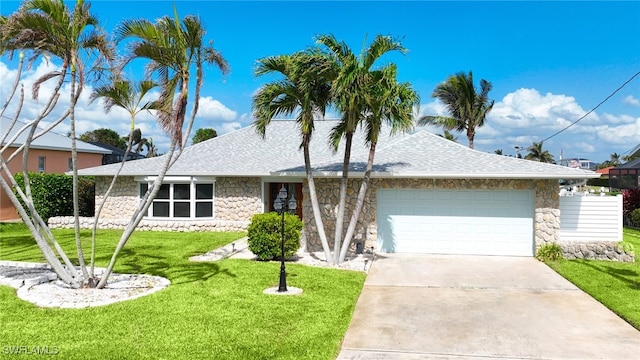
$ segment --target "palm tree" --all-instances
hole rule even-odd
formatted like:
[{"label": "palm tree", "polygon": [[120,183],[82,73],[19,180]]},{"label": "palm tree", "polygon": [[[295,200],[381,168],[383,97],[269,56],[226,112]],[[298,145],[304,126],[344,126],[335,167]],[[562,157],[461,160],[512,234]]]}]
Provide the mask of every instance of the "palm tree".
[{"label": "palm tree", "polygon": [[543,143],[542,141],[537,143],[534,141],[532,146],[528,148],[529,153],[525,157],[525,159],[530,160],[547,163],[551,163],[555,164],[555,160],[553,159],[553,155],[546,150],[542,150]]},{"label": "palm tree", "polygon": [[[120,107],[129,113],[130,117],[130,131],[124,156],[119,168],[113,178],[95,213],[95,218],[92,233],[92,244],[91,267],[90,271],[92,280],[94,275],[95,241],[95,236],[99,217],[107,198],[111,192],[120,173],[126,161],[128,155],[137,139],[137,143],[141,144],[141,131],[135,128],[135,118],[138,113],[152,109],[155,103],[143,100],[147,95],[156,85],[153,81],[148,80],[144,80],[134,84],[128,81],[121,79],[116,79],[113,84],[96,87],[90,98],[91,103],[97,99],[102,99],[105,112],[109,113],[114,106]],[[137,153],[139,153],[140,145],[138,145]]]},{"label": "palm tree", "polygon": [[449,130],[445,129],[443,130],[443,134],[439,134],[437,135],[447,140],[454,141],[452,142],[457,142],[458,138],[458,137],[452,134]]},{"label": "palm tree", "polygon": [[151,136],[145,144],[147,150],[147,154],[146,157],[149,158],[150,158],[162,155],[160,154],[158,154],[157,149],[153,142],[153,138]]},{"label": "palm tree", "polygon": [[494,154],[500,155],[504,155],[503,152],[503,150],[502,149],[498,149],[494,151]]},{"label": "palm tree", "polygon": [[[75,128],[75,106],[85,84],[87,72],[84,60],[94,56],[96,60],[94,68],[103,61],[112,59],[114,52],[105,35],[98,27],[98,20],[90,12],[90,5],[81,0],[77,1],[72,12],[62,1],[52,0],[26,0],[17,11],[4,19],[0,33],[0,48],[12,54],[15,50],[26,50],[30,52],[29,63],[43,56],[57,58],[62,61],[61,69],[45,74],[36,81],[33,88],[33,97],[37,98],[41,84],[53,78],[59,79],[52,96],[40,116],[36,120],[29,136],[33,137],[38,122],[51,112],[57,101],[60,89],[69,74],[70,92],[69,108],[63,117],[69,116],[73,171],[73,202],[75,222],[75,237],[78,260],[82,271],[82,277],[77,276],[75,269],[61,270],[57,261],[52,259],[49,249],[41,241],[37,241],[46,258],[63,281],[75,287],[81,286],[89,280],[79,234],[79,214],[76,137]],[[38,240],[37,231],[34,226],[32,232]],[[24,183],[28,183],[27,175]],[[58,249],[59,254],[63,251]]]},{"label": "palm tree", "polygon": [[480,92],[474,87],[472,71],[467,74],[463,72],[450,76],[447,80],[436,87],[431,96],[440,100],[445,106],[449,112],[449,116],[424,116],[419,119],[418,124],[420,125],[433,124],[441,126],[446,130],[455,130],[460,132],[465,131],[468,139],[470,148],[474,148],[474,140],[476,128],[483,126],[487,115],[491,110],[495,102],[488,99],[488,94],[492,87],[491,83],[483,79],[480,80]]},{"label": "palm tree", "polygon": [[610,154],[610,161],[614,167],[615,166],[620,165],[621,155],[617,153],[614,153]]},{"label": "palm tree", "polygon": [[[125,66],[134,59],[145,59],[149,61],[146,68],[148,77],[158,76],[157,84],[162,88],[158,99],[153,105],[159,123],[172,140],[164,162],[158,175],[141,200],[131,220],[122,234],[104,274],[97,286],[99,288],[104,287],[120,252],[146,213],[158,192],[166,173],[179,157],[187,142],[199,105],[200,93],[203,81],[203,67],[208,64],[215,64],[225,74],[229,69],[227,62],[217,50],[202,42],[205,31],[198,17],[190,15],[180,20],[174,6],[174,17],[163,16],[154,23],[143,19],[125,21],[116,28],[116,39],[119,43],[127,39],[133,40],[128,45],[129,52],[121,64]],[[183,126],[186,117],[190,85],[194,86],[194,102],[187,125],[187,130],[183,139]],[[192,70],[195,70],[195,83],[191,84]]]},{"label": "palm tree", "polygon": [[357,127],[363,119],[368,108],[372,79],[374,76],[372,68],[378,59],[385,54],[392,51],[407,52],[401,44],[390,37],[378,35],[369,46],[359,56],[355,55],[345,42],[339,41],[332,35],[322,35],[317,40],[318,44],[323,45],[334,59],[338,67],[337,77],[333,81],[331,90],[335,105],[342,115],[340,123],[332,130],[331,141],[336,151],[341,139],[345,137],[345,148],[342,171],[338,209],[336,217],[334,245],[334,262],[339,264],[340,244],[344,223],[349,165],[353,135]]},{"label": "palm tree", "polygon": [[343,262],[348,249],[363,207],[373,165],[375,152],[384,121],[391,126],[391,133],[406,132],[413,129],[413,110],[419,105],[420,99],[409,83],[397,83],[397,68],[395,64],[390,64],[381,71],[374,73],[368,96],[367,109],[362,124],[366,134],[366,142],[369,146],[369,154],[363,180],[356,200],[356,204],[345,235],[340,253],[339,262]]},{"label": "palm tree", "polygon": [[275,116],[296,114],[296,121],[300,128],[307,180],[314,219],[325,255],[327,263],[331,257],[331,250],[328,243],[322,219],[311,169],[310,152],[309,147],[314,128],[314,116],[324,117],[326,109],[330,102],[330,80],[335,72],[330,59],[317,51],[310,50],[289,55],[283,55],[264,58],[259,60],[255,72],[257,76],[276,73],[283,76],[283,79],[272,82],[263,86],[253,98],[252,105],[255,119],[254,124],[258,133],[264,137],[266,133],[266,127]]}]

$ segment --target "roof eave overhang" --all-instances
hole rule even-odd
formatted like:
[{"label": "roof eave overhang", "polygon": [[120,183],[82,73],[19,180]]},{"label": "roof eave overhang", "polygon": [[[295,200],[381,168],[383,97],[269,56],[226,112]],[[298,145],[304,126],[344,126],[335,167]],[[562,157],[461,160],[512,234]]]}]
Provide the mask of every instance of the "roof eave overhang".
[{"label": "roof eave overhang", "polygon": [[[498,173],[471,173],[467,174],[453,173],[412,173],[404,172],[400,173],[388,172],[371,172],[371,178],[393,178],[454,179],[584,179],[599,178],[601,174],[596,173],[590,174],[571,174],[553,175],[545,174],[515,173],[504,174]],[[313,171],[314,178],[338,178],[342,176],[342,171]],[[306,176],[306,172],[291,172],[284,171],[280,172],[272,172],[270,176],[295,177],[302,177]],[[358,171],[350,171],[349,177],[357,178],[364,177],[364,172]]]}]

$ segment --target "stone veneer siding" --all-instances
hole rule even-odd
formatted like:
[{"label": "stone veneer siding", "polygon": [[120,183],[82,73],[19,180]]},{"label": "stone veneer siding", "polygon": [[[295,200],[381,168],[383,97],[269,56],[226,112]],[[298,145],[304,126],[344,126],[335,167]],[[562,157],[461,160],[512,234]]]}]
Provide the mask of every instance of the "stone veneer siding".
[{"label": "stone veneer siding", "polygon": [[[559,201],[557,180],[479,179],[371,179],[369,188],[362,214],[358,222],[353,242],[364,242],[365,248],[376,247],[377,239],[376,209],[377,205],[377,189],[446,189],[534,190],[535,196],[534,236],[536,250],[545,243],[558,242],[560,225]],[[326,232],[329,239],[334,237],[335,228],[334,224],[339,194],[340,179],[315,179],[317,192]],[[304,234],[308,251],[321,251],[321,244],[317,234],[317,228],[314,220],[307,186],[304,186],[303,210],[305,227]],[[348,224],[350,215],[354,207],[361,180],[355,179],[349,181],[346,214],[344,225],[344,232]]]},{"label": "stone veneer siding", "polygon": [[[143,219],[137,230],[172,231],[245,231],[253,215],[262,212],[262,186],[261,179],[248,177],[238,178],[219,177],[215,179],[214,219]],[[116,182],[111,195],[107,200],[100,215],[99,228],[124,228],[135,211],[139,201],[139,184],[131,177],[121,177]],[[102,177],[96,177],[96,208],[103,199],[110,182],[110,178]],[[51,228],[68,228],[73,227],[73,217],[55,217],[48,220]],[[81,228],[89,228],[93,226],[94,218],[82,218],[81,223]]]}]

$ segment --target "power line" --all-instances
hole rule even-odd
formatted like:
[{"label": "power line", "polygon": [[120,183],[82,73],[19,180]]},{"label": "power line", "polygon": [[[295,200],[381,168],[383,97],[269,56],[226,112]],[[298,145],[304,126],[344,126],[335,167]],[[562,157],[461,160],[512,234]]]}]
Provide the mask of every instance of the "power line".
[{"label": "power line", "polygon": [[563,132],[577,123],[593,112],[612,97],[619,91],[623,88],[636,77],[640,74],[640,72],[637,72],[626,81],[608,96],[593,108],[575,121],[569,125],[550,136],[541,141],[544,142],[550,139]]}]

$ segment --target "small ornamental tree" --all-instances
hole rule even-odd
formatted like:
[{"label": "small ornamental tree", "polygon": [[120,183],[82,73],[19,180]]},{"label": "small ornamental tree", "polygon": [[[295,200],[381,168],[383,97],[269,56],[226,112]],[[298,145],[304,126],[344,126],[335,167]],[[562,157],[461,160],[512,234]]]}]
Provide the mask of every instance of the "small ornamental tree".
[{"label": "small ornamental tree", "polygon": [[[261,260],[272,260],[281,258],[282,236],[282,216],[275,212],[254,215],[248,228],[248,238],[249,250],[257,256]],[[300,246],[300,232],[303,227],[302,221],[295,215],[285,213],[284,237],[285,259],[293,256],[298,250]]]},{"label": "small ornamental tree", "polygon": [[637,228],[640,224],[636,223],[633,219],[632,215],[636,209],[640,209],[640,189],[626,189],[622,191],[623,197],[623,211],[624,219],[626,224],[631,225],[632,222]]}]

